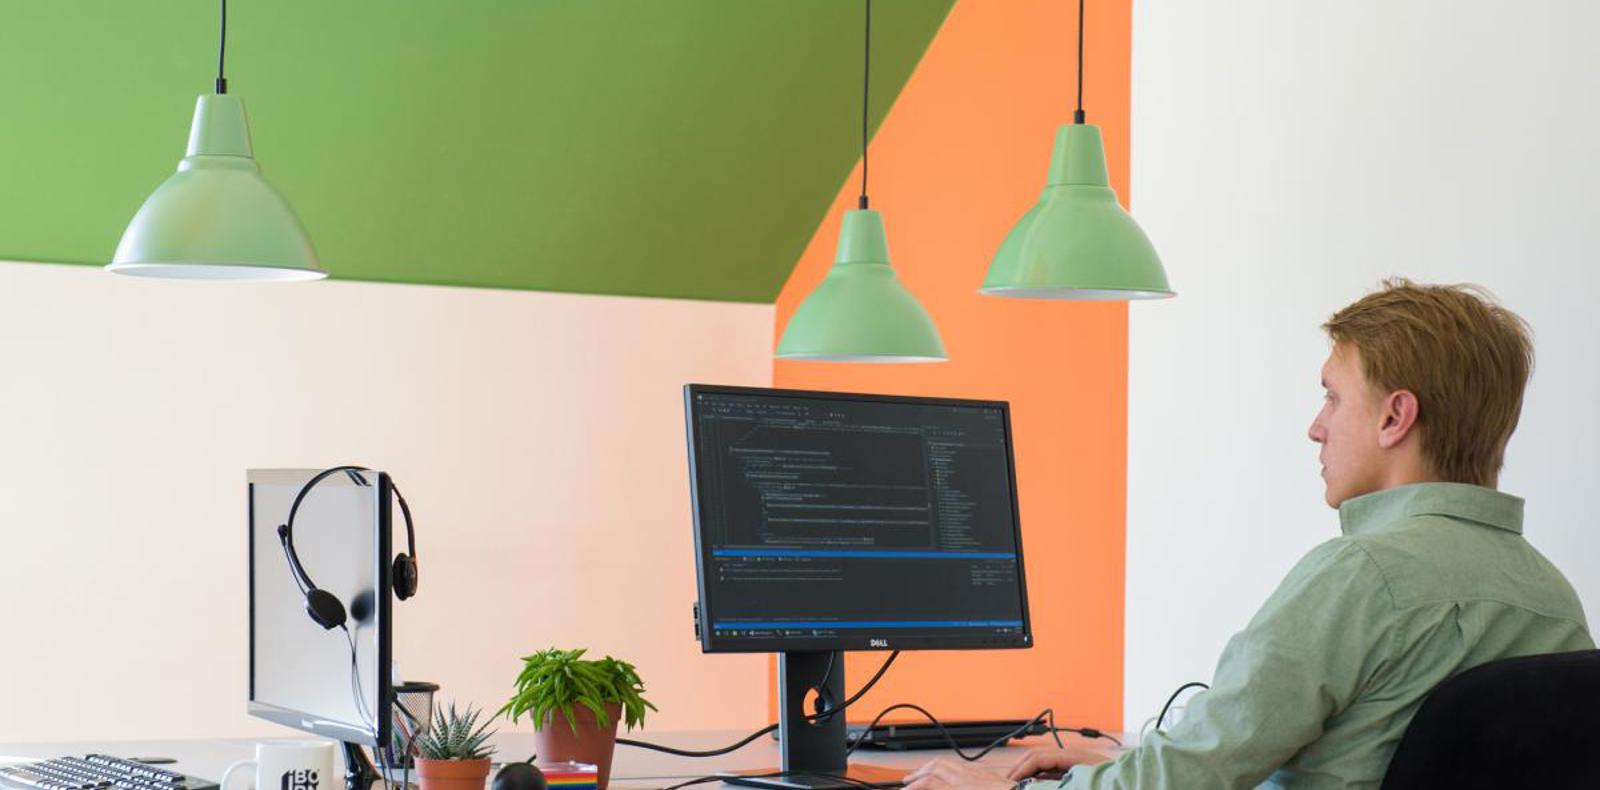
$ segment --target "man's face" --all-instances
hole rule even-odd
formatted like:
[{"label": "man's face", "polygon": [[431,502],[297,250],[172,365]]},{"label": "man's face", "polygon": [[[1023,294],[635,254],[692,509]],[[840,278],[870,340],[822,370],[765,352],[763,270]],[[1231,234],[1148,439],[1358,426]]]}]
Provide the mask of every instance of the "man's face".
[{"label": "man's face", "polygon": [[1319,456],[1325,487],[1325,502],[1335,509],[1345,500],[1376,491],[1381,487],[1383,455],[1379,442],[1381,396],[1364,379],[1357,348],[1339,342],[1322,367],[1322,384],[1326,391],[1323,406],[1307,432],[1311,440],[1321,445]]}]

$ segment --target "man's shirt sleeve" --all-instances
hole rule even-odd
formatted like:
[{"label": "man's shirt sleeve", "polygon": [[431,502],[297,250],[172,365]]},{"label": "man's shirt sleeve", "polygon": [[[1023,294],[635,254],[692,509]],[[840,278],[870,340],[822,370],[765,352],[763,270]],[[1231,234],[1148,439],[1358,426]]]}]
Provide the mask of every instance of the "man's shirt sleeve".
[{"label": "man's shirt sleeve", "polygon": [[1153,732],[1113,762],[1077,768],[1058,786],[1071,789],[1246,788],[1257,786],[1303,747],[1320,737],[1326,719],[1350,704],[1365,685],[1387,665],[1394,607],[1379,569],[1356,541],[1341,537],[1317,547],[1298,563],[1243,631],[1231,639],[1218,664],[1210,689],[1193,696],[1181,723],[1165,732]]}]

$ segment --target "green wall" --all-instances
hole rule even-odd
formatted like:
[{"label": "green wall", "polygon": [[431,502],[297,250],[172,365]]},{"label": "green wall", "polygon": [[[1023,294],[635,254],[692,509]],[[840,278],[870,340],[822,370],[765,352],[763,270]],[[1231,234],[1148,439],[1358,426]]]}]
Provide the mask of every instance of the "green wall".
[{"label": "green wall", "polygon": [[[343,279],[764,302],[773,300],[858,156],[861,0],[498,0],[481,2],[234,0],[229,9],[228,79],[250,112],[256,154],[265,174],[299,212],[332,276]],[[0,0],[0,259],[91,264],[107,262],[128,219],[181,158],[195,96],[210,89],[215,70],[217,3],[192,0]],[[873,126],[886,112],[955,0],[875,0]]]}]

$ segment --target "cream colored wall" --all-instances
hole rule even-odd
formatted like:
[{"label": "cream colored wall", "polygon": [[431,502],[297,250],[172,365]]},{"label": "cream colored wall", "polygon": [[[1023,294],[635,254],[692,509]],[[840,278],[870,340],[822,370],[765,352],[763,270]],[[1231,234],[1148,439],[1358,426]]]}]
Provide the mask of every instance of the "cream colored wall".
[{"label": "cream colored wall", "polygon": [[703,656],[692,636],[693,560],[680,387],[690,381],[769,384],[772,306],[335,282],[260,285],[142,281],[83,267],[0,263],[0,741],[293,734],[244,715],[246,689],[245,468],[357,462],[390,470],[403,487],[419,522],[421,581],[418,597],[396,606],[396,657],[405,677],[439,681],[449,696],[492,706],[505,699],[522,654],[548,645],[587,646],[636,661],[660,710],[651,728],[750,727],[765,721],[767,672],[764,656]]}]

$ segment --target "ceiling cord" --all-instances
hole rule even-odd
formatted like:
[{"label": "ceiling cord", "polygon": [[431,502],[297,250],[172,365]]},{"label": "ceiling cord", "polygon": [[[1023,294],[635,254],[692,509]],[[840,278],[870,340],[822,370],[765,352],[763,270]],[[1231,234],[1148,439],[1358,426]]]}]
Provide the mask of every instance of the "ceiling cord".
[{"label": "ceiling cord", "polygon": [[1083,0],[1078,0],[1078,109],[1072,110],[1072,123],[1083,123]]},{"label": "ceiling cord", "polygon": [[872,0],[865,0],[864,60],[862,102],[861,133],[862,163],[861,190],[858,202],[858,210],[867,210],[869,206],[868,191],[868,138],[871,46]]},{"label": "ceiling cord", "polygon": [[220,14],[220,29],[218,59],[218,71],[214,91],[218,94],[227,94],[226,80],[224,74],[227,16],[227,0],[220,0],[221,7]]},{"label": "ceiling cord", "polygon": [[1074,120],[1074,124],[1084,124],[1086,119],[1083,106],[1084,42],[1084,0],[1079,0],[1078,19],[1077,64],[1077,99]]}]

